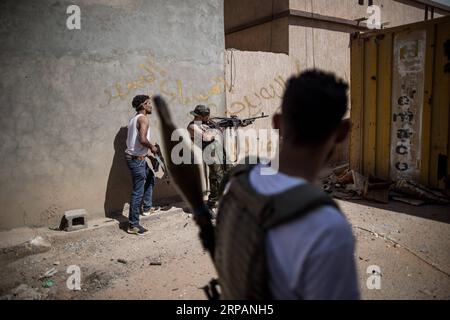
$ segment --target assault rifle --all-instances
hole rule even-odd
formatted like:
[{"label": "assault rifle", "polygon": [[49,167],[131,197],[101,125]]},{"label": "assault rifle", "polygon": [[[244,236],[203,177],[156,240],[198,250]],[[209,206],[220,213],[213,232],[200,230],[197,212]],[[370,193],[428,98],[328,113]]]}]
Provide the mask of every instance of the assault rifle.
[{"label": "assault rifle", "polygon": [[[211,119],[213,123],[221,128],[230,128],[245,127],[253,123],[255,120],[268,117],[268,115],[264,115],[262,112],[261,116],[247,118],[243,119],[239,119],[236,115],[234,115],[230,117],[217,117],[211,118]],[[217,119],[218,121],[215,120]]]}]

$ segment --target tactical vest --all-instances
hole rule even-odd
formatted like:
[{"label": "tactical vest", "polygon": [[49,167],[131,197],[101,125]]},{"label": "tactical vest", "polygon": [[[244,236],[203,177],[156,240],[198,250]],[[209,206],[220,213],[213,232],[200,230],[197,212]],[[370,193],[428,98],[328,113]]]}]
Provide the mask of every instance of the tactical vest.
[{"label": "tactical vest", "polygon": [[215,237],[216,243],[214,257],[215,266],[218,273],[221,292],[221,299],[244,299],[248,300],[261,299],[271,299],[269,284],[269,277],[266,260],[265,242],[267,233],[270,229],[298,218],[321,206],[328,205],[339,209],[336,203],[325,193],[319,188],[310,184],[306,184],[295,187],[274,196],[265,196],[256,192],[250,184],[249,173],[253,167],[248,165],[234,168],[231,174],[228,187],[220,201],[215,231]]}]

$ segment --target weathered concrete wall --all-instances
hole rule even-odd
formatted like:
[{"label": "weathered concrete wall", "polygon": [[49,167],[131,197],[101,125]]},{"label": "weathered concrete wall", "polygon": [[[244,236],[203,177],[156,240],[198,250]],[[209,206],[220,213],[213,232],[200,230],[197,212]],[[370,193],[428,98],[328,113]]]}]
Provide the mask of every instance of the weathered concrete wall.
[{"label": "weathered concrete wall", "polygon": [[275,14],[284,11],[288,9],[289,0],[224,0],[224,16],[226,36],[226,48],[235,48],[240,50],[257,51],[263,51],[281,53],[288,53],[289,49],[288,36],[288,18],[278,19],[264,23],[235,32],[230,33],[233,29],[264,18],[270,17]]},{"label": "weathered concrete wall", "polygon": [[224,21],[227,29],[237,27],[252,21],[270,16],[279,12],[289,9],[289,0],[224,0]]},{"label": "weathered concrete wall", "polygon": [[[316,13],[316,14],[342,18],[350,20],[355,20],[362,17],[368,17],[371,15],[366,12],[368,4],[368,1],[364,1],[364,5],[359,5],[357,0],[342,0],[338,1],[332,0],[289,0],[289,8],[299,10]],[[398,2],[391,0],[373,0],[373,4],[379,6],[381,10],[381,23],[388,22],[390,23],[385,27],[392,27],[424,20],[424,10]],[[435,17],[441,16],[435,13]]]},{"label": "weathered concrete wall", "polygon": [[289,20],[286,16],[286,18],[279,19],[252,27],[246,29],[238,32],[231,33],[226,35],[226,48],[236,48],[240,50],[251,51],[261,51],[279,53],[289,53]]},{"label": "weathered concrete wall", "polygon": [[[285,54],[279,54],[264,52],[260,52],[240,51],[232,49],[226,51],[225,77],[226,79],[226,98],[227,114],[245,118],[259,116],[263,113],[270,116],[257,120],[251,125],[242,130],[252,129],[267,129],[272,128],[272,116],[275,112],[280,111],[282,98],[285,88],[285,83],[294,73],[298,73],[299,69],[298,61]],[[276,136],[267,135],[267,143],[262,135],[258,143],[259,152],[265,155],[269,155],[275,152],[278,146],[278,141]],[[256,154],[256,146],[252,146],[245,144],[241,158],[247,154]],[[234,153],[231,159],[235,159],[236,153]],[[251,147],[255,148],[253,153]]]},{"label": "weathered concrete wall", "polygon": [[[296,67],[291,70],[305,70],[314,67],[333,72],[350,83],[350,34],[346,32],[327,30],[327,23],[315,22],[290,17],[279,19],[226,35],[226,47],[242,50],[280,52],[288,53],[292,61],[296,61]],[[255,1],[249,0],[241,2],[234,0],[225,0],[225,25],[226,29],[245,24],[258,19],[282,12],[287,9],[301,10],[326,16],[337,17],[352,20],[370,15],[366,12],[367,4],[361,7],[356,0],[345,0],[341,1],[329,0],[312,0],[267,1]],[[389,22],[388,27],[396,26],[424,20],[424,10],[390,0],[376,0],[372,3],[381,7],[381,22]],[[338,163],[348,161],[348,140],[338,146],[332,159],[331,163]],[[269,75],[274,71],[272,61],[268,60],[264,68]],[[252,84],[248,83],[248,88],[242,87],[242,92],[251,92]],[[228,98],[226,104],[229,108]],[[259,11],[254,8],[260,7]]]},{"label": "weathered concrete wall", "polygon": [[[131,104],[133,95],[162,93],[168,99],[176,121],[181,126],[186,126],[190,118],[187,113],[200,102],[210,105],[214,114],[223,114],[225,106],[223,86],[224,62],[223,4],[221,0],[151,1],[98,0],[68,1],[6,1],[0,2],[0,40],[2,47],[0,54],[0,104],[2,116],[0,120],[0,230],[18,226],[49,225],[56,224],[65,210],[85,207],[91,216],[100,216],[120,210],[129,199],[131,179],[123,157],[127,122],[134,114]],[[66,25],[66,7],[75,3],[81,7],[81,30],[67,30]],[[159,184],[155,188],[155,199],[174,195],[173,188]],[[157,116],[151,115],[152,141],[159,140]]]},{"label": "weathered concrete wall", "polygon": [[[226,110],[228,115],[235,115],[241,118],[260,116],[262,112],[270,117],[256,120],[254,124],[240,130],[244,132],[249,129],[272,129],[272,115],[280,110],[286,82],[290,77],[303,71],[299,59],[285,54],[278,54],[266,52],[239,51],[229,48],[226,52],[225,74],[226,84]],[[261,153],[265,156],[274,155],[278,147],[278,140],[276,135],[267,135],[267,142],[262,134],[258,143],[252,146],[246,143],[239,158],[251,154]],[[338,145],[331,159],[329,164],[338,164],[344,162],[348,147],[348,142],[346,141],[342,144]],[[236,159],[237,153],[235,142],[232,149],[232,159]]]},{"label": "weathered concrete wall", "polygon": [[[350,37],[349,33],[328,30],[319,28],[313,28],[306,25],[299,25],[292,21],[289,26],[289,55],[298,60],[302,69],[306,69],[314,67],[333,72],[343,79],[350,83]],[[352,20],[370,15],[366,13],[367,1],[365,6],[358,5],[357,1],[349,0],[336,2],[331,0],[290,0],[290,8],[311,12],[323,15],[343,18]],[[390,22],[386,27],[391,27],[420,21],[424,19],[424,10],[409,6],[390,0],[376,0],[372,3],[381,7],[381,22]],[[338,163],[348,161],[348,138],[344,143],[339,145],[336,149],[331,162]],[[351,107],[349,99],[349,109]]]}]

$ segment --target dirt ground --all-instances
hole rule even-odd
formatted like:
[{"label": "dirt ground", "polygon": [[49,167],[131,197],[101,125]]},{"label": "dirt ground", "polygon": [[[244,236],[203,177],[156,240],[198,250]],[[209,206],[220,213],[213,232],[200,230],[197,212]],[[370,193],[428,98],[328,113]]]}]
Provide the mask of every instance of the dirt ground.
[{"label": "dirt ground", "polygon": [[[159,211],[152,216],[142,219],[142,224],[151,231],[146,237],[131,236],[120,228],[120,221],[124,222],[125,216],[117,220],[103,219],[90,222],[88,229],[69,233],[53,231],[46,229],[22,229],[0,233],[0,267],[2,271],[0,279],[0,297],[6,299],[206,299],[201,288],[216,275],[208,254],[203,251],[197,238],[197,229],[189,214],[185,212],[180,204],[172,209]],[[362,201],[356,202],[338,201],[352,225],[357,242],[355,257],[358,267],[362,299],[450,299],[450,207],[434,206],[415,207],[393,202],[386,206]],[[17,258],[9,248],[14,242],[19,243],[39,234],[51,241],[51,247],[49,251]],[[70,265],[79,266],[81,271],[81,291],[72,291],[67,288],[66,282],[70,275],[66,271]],[[367,272],[367,267],[377,265],[381,272],[381,288],[369,290],[366,284],[367,280],[373,274]],[[53,267],[58,272],[46,279],[38,278]]]}]

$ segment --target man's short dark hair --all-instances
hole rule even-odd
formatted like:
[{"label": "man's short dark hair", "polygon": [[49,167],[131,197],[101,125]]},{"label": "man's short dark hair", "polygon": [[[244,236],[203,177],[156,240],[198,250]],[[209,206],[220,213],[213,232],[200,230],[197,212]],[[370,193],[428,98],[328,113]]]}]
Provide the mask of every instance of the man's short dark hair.
[{"label": "man's short dark hair", "polygon": [[138,95],[134,97],[132,101],[132,107],[138,111],[140,110],[141,106],[144,102],[150,98],[148,95]]},{"label": "man's short dark hair", "polygon": [[282,114],[283,124],[285,128],[285,137],[297,144],[302,145],[313,145],[325,141],[330,135],[339,125],[347,110],[347,94],[348,84],[344,81],[336,77],[333,73],[329,73],[318,70],[307,70],[298,76],[294,76],[289,79],[287,83],[287,87],[283,97],[282,108]]}]

